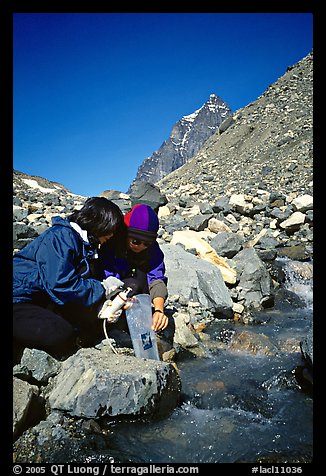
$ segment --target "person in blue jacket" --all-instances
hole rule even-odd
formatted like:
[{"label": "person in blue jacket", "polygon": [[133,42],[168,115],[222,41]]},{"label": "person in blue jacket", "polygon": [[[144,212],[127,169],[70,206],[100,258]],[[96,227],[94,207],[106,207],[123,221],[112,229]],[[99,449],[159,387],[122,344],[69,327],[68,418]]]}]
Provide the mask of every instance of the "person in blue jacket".
[{"label": "person in blue jacket", "polygon": [[75,349],[76,337],[84,331],[86,335],[101,324],[97,318],[101,306],[111,293],[106,282],[98,279],[95,271],[99,248],[123,228],[123,214],[117,205],[103,197],[92,197],[87,199],[82,208],[73,212],[67,219],[57,216],[52,219],[52,226],[13,256],[13,327],[14,343],[19,350],[26,347],[44,350],[55,357],[60,358]]},{"label": "person in blue jacket", "polygon": [[[172,346],[174,333],[174,320],[165,314],[164,306],[168,295],[166,270],[164,260],[164,255],[156,240],[159,227],[159,220],[156,212],[150,206],[143,204],[137,204],[124,216],[125,230],[125,238],[121,233],[118,238],[111,240],[101,247],[99,254],[99,261],[102,271],[102,279],[114,277],[122,281],[126,287],[131,287],[132,291],[128,297],[143,293],[149,294],[153,307],[153,330],[157,332],[159,348],[160,346],[166,350],[170,350]],[[118,327],[122,328],[120,319]]]}]

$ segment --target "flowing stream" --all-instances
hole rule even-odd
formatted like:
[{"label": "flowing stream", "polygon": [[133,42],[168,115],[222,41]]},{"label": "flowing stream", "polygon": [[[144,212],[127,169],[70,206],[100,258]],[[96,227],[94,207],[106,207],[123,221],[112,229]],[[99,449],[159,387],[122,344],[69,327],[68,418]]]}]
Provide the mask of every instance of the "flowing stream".
[{"label": "flowing stream", "polygon": [[[272,310],[259,313],[260,323],[256,325],[246,326],[222,320],[205,329],[211,338],[202,342],[207,354],[205,358],[183,357],[177,362],[182,382],[182,402],[167,419],[155,421],[128,421],[107,423],[111,462],[160,463],[233,463],[265,461],[269,462],[311,462],[313,431],[312,425],[313,407],[312,395],[302,390],[295,376],[295,369],[305,364],[297,343],[305,337],[312,323],[312,279],[302,279],[289,269],[285,285],[288,290],[295,292],[306,304],[302,307],[295,307],[285,301],[275,306]],[[241,350],[231,350],[227,345],[214,347],[212,343],[227,341],[235,331],[245,329],[267,337],[271,345],[282,350],[274,355],[255,354]],[[99,462],[107,459],[108,454],[97,454],[95,458]]]}]

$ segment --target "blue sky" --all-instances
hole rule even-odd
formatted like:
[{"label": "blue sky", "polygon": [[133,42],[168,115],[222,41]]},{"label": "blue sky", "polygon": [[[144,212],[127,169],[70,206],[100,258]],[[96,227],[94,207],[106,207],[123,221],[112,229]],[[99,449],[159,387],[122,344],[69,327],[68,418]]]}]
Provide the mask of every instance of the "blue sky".
[{"label": "blue sky", "polygon": [[174,124],[183,116],[195,111],[214,93],[227,103],[233,112],[255,100],[292,65],[307,55],[313,48],[313,14],[307,13],[14,13],[13,69],[14,107],[14,169],[33,175],[38,175],[65,185],[71,192],[86,196],[95,196],[108,189],[126,192],[143,160],[157,150],[168,137]]}]

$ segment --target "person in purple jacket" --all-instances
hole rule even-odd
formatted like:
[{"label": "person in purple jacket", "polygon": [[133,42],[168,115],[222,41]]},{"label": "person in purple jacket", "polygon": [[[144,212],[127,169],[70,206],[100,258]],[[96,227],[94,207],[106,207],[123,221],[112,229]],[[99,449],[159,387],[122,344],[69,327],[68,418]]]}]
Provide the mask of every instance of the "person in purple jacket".
[{"label": "person in purple jacket", "polygon": [[[99,279],[106,279],[110,277],[116,278],[123,282],[125,287],[131,287],[132,291],[128,296],[144,293],[149,294],[153,307],[153,329],[159,337],[158,342],[163,341],[169,342],[171,349],[174,333],[174,320],[165,314],[164,305],[168,295],[167,286],[168,279],[165,273],[164,255],[156,240],[159,227],[159,222],[157,214],[150,206],[143,204],[136,204],[124,217],[124,222],[126,227],[124,239],[119,238],[110,240],[101,247],[99,254],[99,262],[102,268],[102,275]],[[162,345],[166,349],[170,346]]]}]

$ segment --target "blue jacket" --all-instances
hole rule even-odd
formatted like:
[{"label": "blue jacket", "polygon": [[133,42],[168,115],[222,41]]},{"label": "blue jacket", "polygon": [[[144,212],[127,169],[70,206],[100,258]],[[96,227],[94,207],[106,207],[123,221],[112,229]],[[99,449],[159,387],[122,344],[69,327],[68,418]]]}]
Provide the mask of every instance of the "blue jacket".
[{"label": "blue jacket", "polygon": [[[105,296],[105,291],[100,281],[92,278],[85,279],[89,272],[90,259],[94,258],[95,251],[88,242],[84,241],[78,232],[70,225],[69,221],[58,216],[52,219],[52,226],[16,254],[13,259],[13,303],[30,302],[41,305],[46,305],[51,302],[61,305],[74,302],[89,307]],[[82,268],[86,267],[86,271],[82,272]]]}]

